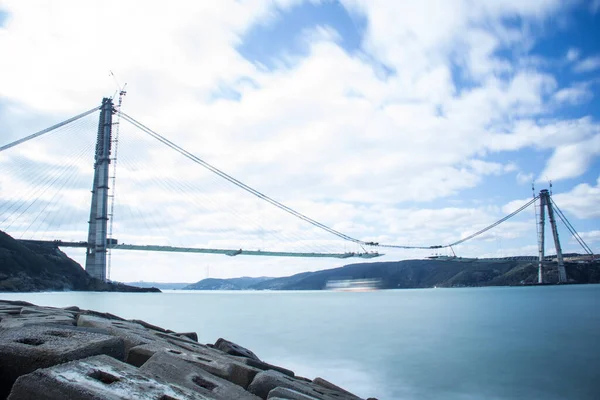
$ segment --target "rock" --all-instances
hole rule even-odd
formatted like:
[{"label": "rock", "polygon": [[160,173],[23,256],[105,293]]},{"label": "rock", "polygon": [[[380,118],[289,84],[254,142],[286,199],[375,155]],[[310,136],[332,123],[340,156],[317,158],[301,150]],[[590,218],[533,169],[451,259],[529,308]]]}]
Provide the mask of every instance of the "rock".
[{"label": "rock", "polygon": [[211,374],[192,361],[188,359],[177,357],[172,353],[164,352],[157,353],[140,368],[140,371],[157,376],[164,380],[195,391],[214,399],[223,400],[258,400],[259,398],[246,391],[240,386]]},{"label": "rock", "polygon": [[82,312],[85,315],[89,315],[99,317],[105,319],[123,321],[128,321],[125,319],[110,313],[93,311],[94,310],[86,310]]},{"label": "rock", "polygon": [[318,398],[308,395],[299,392],[288,388],[277,387],[270,391],[266,399],[273,400],[277,399],[290,400],[318,400]]},{"label": "rock", "polygon": [[63,364],[45,369],[41,369],[19,378],[15,384],[8,400],[61,400],[65,399],[74,400],[121,400],[138,399],[179,400],[211,399],[200,394],[145,374],[133,367],[107,356],[96,356]]},{"label": "rock", "polygon": [[145,362],[157,353],[166,351],[171,355],[192,363],[214,375],[246,388],[261,370],[239,362],[210,348],[199,348],[192,352],[179,348],[171,343],[166,345],[156,342],[132,348],[129,353],[127,359],[132,365],[143,365],[142,360]]},{"label": "rock", "polygon": [[186,337],[196,342],[198,342],[198,336],[196,332],[184,332],[182,333],[175,333],[177,336],[181,336]]},{"label": "rock", "polygon": [[19,328],[26,326],[47,324],[56,325],[62,325],[75,326],[75,318],[71,316],[53,315],[48,315],[41,313],[36,314],[32,313],[33,314],[19,315],[15,315],[2,318],[0,322],[0,329]]},{"label": "rock", "polygon": [[201,345],[195,332],[178,333],[138,320],[127,320],[111,314],[84,310],[74,307],[61,308],[39,307],[23,302],[0,301],[0,400],[8,395],[12,387],[11,400],[32,399],[50,400],[61,399],[123,399],[136,398],[153,400],[220,399],[256,400],[260,399],[305,400],[357,400],[356,396],[321,378],[312,381],[301,377],[294,377],[294,372],[262,361],[250,350],[221,338],[215,344]]},{"label": "rock", "polygon": [[35,306],[34,304],[27,302],[18,300],[14,301],[8,300],[0,300],[0,304],[10,305],[19,306]]},{"label": "rock", "polygon": [[182,343],[194,346],[194,345],[198,345],[198,344],[197,340],[194,340],[184,335],[183,336],[175,333],[176,332],[163,333],[159,332],[155,332],[155,335],[161,338],[169,341],[172,342]]},{"label": "rock", "polygon": [[0,315],[20,315],[21,310],[22,308],[21,306],[9,305],[1,304],[0,302]]},{"label": "rock", "polygon": [[348,400],[360,399],[353,395],[326,388],[310,383],[294,379],[276,371],[269,370],[260,372],[254,379],[247,389],[252,393],[255,394],[263,399],[267,399],[269,392],[278,387],[290,389],[315,398],[325,400],[341,399]]},{"label": "rock", "polygon": [[258,361],[254,359],[236,356],[236,358],[238,361],[251,366],[257,368],[261,370],[274,370],[291,377],[295,376],[294,372],[285,368],[273,365],[262,361]]},{"label": "rock", "polygon": [[20,376],[31,372],[39,368],[43,368],[65,362],[96,355],[105,354],[120,360],[124,360],[124,340],[114,337],[82,330],[73,327],[63,328],[59,326],[34,325],[12,329],[0,330],[0,389],[0,398],[4,398],[15,380]]},{"label": "rock", "polygon": [[319,377],[316,377],[312,382],[317,385],[321,386],[325,388],[344,393],[351,396],[357,397],[357,396],[332,383],[326,380]]},{"label": "rock", "polygon": [[124,320],[111,320],[92,315],[82,314],[77,318],[77,326],[84,327],[90,327],[102,329],[117,337],[122,338],[125,344],[125,352],[128,353],[131,348],[157,340],[159,339],[139,324]]},{"label": "rock", "polygon": [[159,352],[175,352],[179,354],[187,350],[168,342],[157,341],[148,343],[131,348],[127,353],[126,358],[127,363],[136,367],[140,367],[146,363],[153,355]]},{"label": "rock", "polygon": [[248,358],[253,359],[257,361],[261,361],[253,352],[235,343],[229,341],[222,338],[219,338],[215,343],[215,347],[224,352],[231,355],[239,356]]},{"label": "rock", "polygon": [[136,323],[148,329],[161,332],[164,333],[168,333],[168,330],[146,322],[142,320],[132,319],[134,320],[130,320],[130,322]]}]

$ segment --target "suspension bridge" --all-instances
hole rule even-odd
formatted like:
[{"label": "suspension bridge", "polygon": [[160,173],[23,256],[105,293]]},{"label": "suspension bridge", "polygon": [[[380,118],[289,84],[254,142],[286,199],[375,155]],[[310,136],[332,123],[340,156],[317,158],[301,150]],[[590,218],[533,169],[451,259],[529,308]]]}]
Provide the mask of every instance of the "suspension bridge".
[{"label": "suspension bridge", "polygon": [[[11,156],[15,170],[13,175],[28,178],[31,187],[18,190],[19,182],[4,182],[4,188],[14,184],[16,195],[12,198],[0,197],[3,216],[0,228],[7,231],[21,222],[20,240],[57,246],[86,249],[85,270],[94,277],[105,281],[109,276],[112,250],[216,254],[231,256],[245,255],[250,256],[318,258],[373,258],[384,255],[378,251],[385,249],[417,249],[426,250],[449,249],[454,253],[455,247],[485,233],[539,202],[539,212],[536,216],[538,238],[538,282],[543,283],[543,270],[548,263],[545,253],[545,217],[547,212],[555,247],[559,281],[568,282],[556,222],[559,218],[588,255],[594,257],[593,252],[577,232],[557,205],[548,190],[542,190],[529,201],[503,218],[467,236],[449,243],[425,245],[383,243],[360,239],[318,221],[244,183],[206,161],[121,111],[121,99],[116,107],[112,98],[104,98],[101,105],[40,131],[0,147],[2,155],[13,152]],[[162,244],[127,244],[117,240],[113,230],[119,215],[132,217],[136,212],[131,205],[147,206],[152,195],[149,181],[179,195],[159,201],[158,209],[147,209],[139,214],[149,231],[148,221],[157,213],[169,210],[169,218],[179,219],[184,226],[194,223],[192,217],[202,214],[196,223],[203,224],[215,215],[216,211],[210,204],[222,205],[218,194],[205,192],[202,184],[208,179],[236,190],[257,202],[261,208],[263,218],[283,224],[285,217],[290,224],[302,224],[304,237],[295,236],[290,239],[294,243],[306,244],[316,234],[327,238],[327,244],[322,251],[305,251],[297,245],[272,251],[256,249],[256,242],[247,241],[247,246],[178,246]],[[73,187],[89,187],[88,175],[81,172],[87,169],[93,160],[93,174],[87,223],[87,240],[69,240],[53,238],[24,238],[25,233],[47,228],[45,232],[54,233],[49,227],[61,227],[65,218],[58,218],[59,210],[67,203],[80,205],[89,198],[73,192]],[[127,141],[120,133],[122,122],[146,139],[161,144],[160,161],[165,164],[186,161],[186,180],[182,183],[167,175],[157,177],[147,172],[148,156],[143,160],[136,153],[141,139]],[[122,212],[116,212],[125,187],[116,195],[117,177],[128,173],[119,169],[116,164],[129,166],[129,175],[148,197],[122,203]],[[52,161],[51,149],[44,148],[39,140],[54,135],[60,136],[62,142],[58,145],[63,151],[73,148],[65,157],[66,165],[56,166]],[[26,143],[38,146],[34,162],[30,158],[19,155],[18,149]],[[234,206],[231,211],[235,216],[230,225],[239,227],[249,216]],[[202,210],[174,206],[175,199],[188,198],[190,203],[202,206]],[[67,209],[66,215],[72,219],[66,226],[82,222],[80,210]],[[80,131],[91,131],[90,126],[97,113],[96,135],[82,135]],[[280,232],[260,229],[264,235],[278,236]],[[178,233],[170,232],[170,237],[187,234],[184,229]],[[203,226],[189,226],[196,233]],[[347,245],[355,246],[356,251],[347,251]],[[72,234],[81,234],[81,230],[72,230]],[[330,246],[332,238],[336,240],[336,246]],[[164,148],[173,150],[165,156]],[[343,251],[331,251],[329,247],[334,247]],[[228,245],[232,241],[220,241]],[[25,201],[21,192],[25,192]]]}]

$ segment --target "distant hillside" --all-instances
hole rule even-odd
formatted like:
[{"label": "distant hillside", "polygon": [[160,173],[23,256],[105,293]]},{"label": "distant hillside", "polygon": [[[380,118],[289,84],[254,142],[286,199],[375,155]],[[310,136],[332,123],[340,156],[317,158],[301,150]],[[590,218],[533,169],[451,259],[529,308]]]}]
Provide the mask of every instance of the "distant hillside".
[{"label": "distant hillside", "polygon": [[[209,290],[237,290],[241,289],[258,290],[323,290],[329,280],[356,279],[379,279],[381,289],[448,287],[509,286],[533,284],[537,282],[537,263],[529,261],[503,260],[499,261],[473,260],[453,260],[408,260],[393,262],[382,262],[351,264],[343,267],[313,272],[306,272],[287,277],[277,278],[257,278],[261,280],[242,288],[236,284],[236,279],[250,279],[248,278],[224,279],[207,279],[187,287],[188,289]],[[600,283],[600,264],[589,265],[574,263],[566,263],[567,275],[571,283]],[[544,282],[555,283],[559,280],[556,267],[545,269]]]},{"label": "distant hillside", "polygon": [[156,289],[142,289],[117,283],[109,283],[90,277],[81,266],[52,244],[46,245],[19,242],[0,230],[0,292],[63,291],[67,290],[82,291],[118,291],[123,292],[160,291]]},{"label": "distant hillside", "polygon": [[139,281],[137,282],[125,282],[124,284],[142,288],[150,288],[154,287],[163,290],[175,290],[182,289],[187,286],[191,284],[190,282],[178,283],[153,282],[152,282]]},{"label": "distant hillside", "polygon": [[274,278],[266,277],[242,277],[238,278],[222,279],[212,278],[208,278],[182,288],[185,290],[245,290],[249,289],[254,285],[259,284],[264,281],[272,280]]}]

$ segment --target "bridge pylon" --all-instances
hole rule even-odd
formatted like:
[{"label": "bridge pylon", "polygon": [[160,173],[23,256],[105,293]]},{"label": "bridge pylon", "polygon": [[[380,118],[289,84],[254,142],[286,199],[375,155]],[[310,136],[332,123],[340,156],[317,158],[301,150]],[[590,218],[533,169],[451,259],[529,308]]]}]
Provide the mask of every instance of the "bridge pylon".
[{"label": "bridge pylon", "polygon": [[107,269],[107,242],[109,174],[109,170],[111,150],[111,140],[113,105],[112,99],[108,98],[103,98],[99,120],[96,148],[95,152],[94,177],[92,189],[92,199],[91,203],[85,269],[90,276],[105,281]]},{"label": "bridge pylon", "polygon": [[545,189],[540,191],[539,197],[540,201],[539,224],[539,236],[538,240],[539,254],[538,283],[543,283],[543,264],[545,260],[544,250],[545,246],[545,210],[547,207],[548,213],[548,218],[550,222],[552,232],[557,256],[559,283],[566,283],[567,279],[563,256],[558,234],[552,202],[550,198],[550,194],[548,190]]}]

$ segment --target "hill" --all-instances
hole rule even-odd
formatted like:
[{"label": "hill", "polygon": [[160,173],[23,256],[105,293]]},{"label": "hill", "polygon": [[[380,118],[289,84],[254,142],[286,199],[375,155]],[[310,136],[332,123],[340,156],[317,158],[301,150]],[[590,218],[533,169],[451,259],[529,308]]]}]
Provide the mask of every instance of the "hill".
[{"label": "hill", "polygon": [[136,282],[125,282],[124,284],[137,287],[144,288],[150,288],[154,287],[163,290],[175,290],[182,289],[187,286],[191,284],[190,282],[185,282],[181,283],[179,282],[152,282],[138,281]]},{"label": "hill", "polygon": [[[393,262],[380,262],[352,264],[337,268],[312,272],[305,272],[287,277],[264,279],[245,287],[250,290],[322,290],[326,288],[327,282],[335,280],[370,279],[378,280],[380,289],[417,288],[447,287],[508,286],[528,285],[537,283],[537,263],[529,261],[507,260],[464,259],[428,260],[408,260]],[[600,264],[565,263],[565,266],[570,283],[600,283]],[[234,286],[235,279],[207,279],[186,287],[190,289],[207,290],[239,290]],[[545,269],[544,282],[555,283],[559,280],[556,267]]]},{"label": "hill", "polygon": [[155,292],[160,290],[153,288],[139,288],[117,283],[106,282],[90,277],[81,266],[52,244],[46,245],[20,242],[0,230],[0,292],[63,291],[67,290],[84,291]]},{"label": "hill", "polygon": [[265,281],[271,280],[274,278],[264,277],[239,277],[241,278],[222,279],[212,278],[208,278],[182,288],[185,290],[247,290],[258,284]]}]

